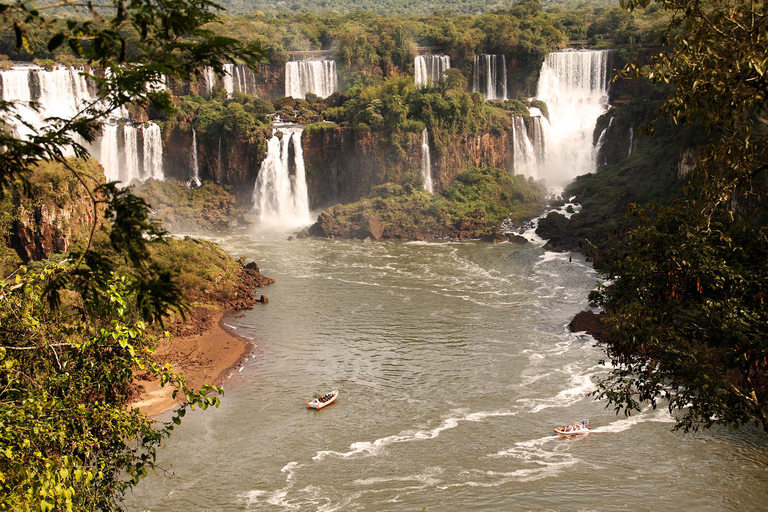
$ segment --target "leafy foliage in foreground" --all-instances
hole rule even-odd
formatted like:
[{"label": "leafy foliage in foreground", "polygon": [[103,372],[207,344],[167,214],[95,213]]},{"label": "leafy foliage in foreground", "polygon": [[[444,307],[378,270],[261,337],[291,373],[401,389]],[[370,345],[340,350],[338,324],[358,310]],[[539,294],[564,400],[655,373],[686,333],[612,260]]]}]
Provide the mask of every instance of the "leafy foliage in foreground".
[{"label": "leafy foliage in foreground", "polygon": [[768,295],[768,241],[757,236],[747,227],[728,218],[714,218],[703,215],[694,204],[663,207],[658,213],[635,210],[637,226],[611,248],[621,254],[621,258],[608,258],[612,263],[604,273],[615,283],[601,288],[590,297],[611,312],[612,341],[605,348],[616,368],[602,385],[601,395],[607,398],[620,410],[637,410],[641,402],[648,401],[655,406],[663,398],[671,407],[684,413],[677,426],[688,429],[698,424],[709,426],[716,423],[738,426],[754,420],[768,430],[768,379],[766,357],[768,350],[768,309],[764,306]]},{"label": "leafy foliage in foreground", "polygon": [[[697,123],[706,128],[712,138],[701,149],[687,199],[682,205],[640,215],[635,229],[603,253],[607,276],[614,278],[613,286],[601,288],[591,296],[609,312],[608,322],[617,326],[606,348],[614,368],[597,393],[626,414],[639,409],[640,402],[667,398],[669,409],[682,415],[677,426],[687,429],[719,423],[737,426],[753,421],[768,432],[768,322],[764,307],[768,282],[768,128],[766,98],[768,87],[768,40],[764,37],[768,15],[763,6],[746,0],[699,2],[656,0],[659,5],[675,13],[670,29],[682,28],[675,38],[673,51],[657,55],[646,69],[632,64],[626,72],[673,84],[675,93],[659,110],[675,123]],[[648,6],[650,0],[628,1],[628,8]]]},{"label": "leafy foliage in foreground", "polygon": [[[205,26],[216,21],[217,5],[207,0],[134,1],[127,4],[121,0],[85,5],[66,2],[36,6],[32,1],[0,1],[0,20],[4,34],[13,34],[16,50],[30,53],[62,51],[100,71],[92,74],[99,100],[85,106],[72,119],[50,119],[31,136],[21,139],[11,127],[26,123],[14,102],[0,101],[0,200],[18,187],[29,195],[31,175],[40,161],[57,163],[82,185],[82,194],[94,213],[88,239],[59,262],[32,273],[23,268],[0,284],[0,510],[115,510],[124,492],[154,466],[155,448],[190,407],[218,405],[218,398],[205,396],[207,391],[219,391],[209,385],[196,392],[185,386],[184,379],[149,358],[156,340],[146,332],[149,324],[161,325],[172,310],[183,314],[185,305],[171,271],[151,260],[151,245],[162,243],[165,233],[150,217],[147,202],[112,183],[95,183],[70,163],[69,156],[88,158],[86,144],[94,141],[107,114],[131,104],[169,111],[171,97],[156,88],[164,76],[188,81],[205,65],[220,73],[225,63],[239,61],[254,67],[263,53],[258,47],[215,34]],[[168,423],[160,426],[127,404],[132,378],[135,369],[144,369],[165,383],[175,384],[185,400]]]},{"label": "leafy foliage in foreground", "polygon": [[[64,307],[51,308],[45,296],[46,290],[70,265],[64,263],[50,265],[39,272],[27,272],[23,267],[13,279],[0,283],[0,331],[4,345],[0,347],[0,418],[0,508],[7,510],[112,510],[126,488],[140,479],[154,463],[156,445],[172,431],[188,407],[218,405],[218,398],[205,396],[213,387],[194,391],[187,388],[182,377],[155,362],[151,357],[157,338],[147,332],[147,324],[141,317],[135,289],[129,277],[114,275],[101,282],[97,293],[87,296],[71,296]],[[164,383],[174,382],[186,396],[187,406],[178,409],[171,420],[158,428],[154,421],[128,405],[133,372],[137,369],[146,370]]]}]

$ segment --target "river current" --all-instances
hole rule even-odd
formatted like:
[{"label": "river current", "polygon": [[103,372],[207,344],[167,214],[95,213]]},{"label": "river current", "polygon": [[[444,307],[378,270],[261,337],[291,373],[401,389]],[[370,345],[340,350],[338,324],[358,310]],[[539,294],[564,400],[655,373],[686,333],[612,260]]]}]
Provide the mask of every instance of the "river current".
[{"label": "river current", "polygon": [[[367,511],[602,510],[764,510],[768,499],[768,439],[752,427],[736,431],[718,428],[693,434],[671,431],[675,420],[663,407],[624,418],[589,396],[606,367],[599,364],[604,354],[589,335],[568,332],[567,324],[578,311],[588,308],[586,297],[599,277],[580,256],[545,252],[539,239],[525,245],[472,242],[364,242],[309,239],[287,241],[285,235],[236,232],[214,238],[234,256],[246,255],[277,283],[260,291],[269,296],[270,303],[228,318],[227,323],[256,345],[246,361],[227,378],[221,408],[188,414],[158,454],[159,470],[126,496],[127,510],[168,511],[228,510]],[[555,437],[551,428],[588,417],[593,433],[575,438]],[[341,391],[338,402],[320,411],[305,409],[304,400],[335,387]]]}]

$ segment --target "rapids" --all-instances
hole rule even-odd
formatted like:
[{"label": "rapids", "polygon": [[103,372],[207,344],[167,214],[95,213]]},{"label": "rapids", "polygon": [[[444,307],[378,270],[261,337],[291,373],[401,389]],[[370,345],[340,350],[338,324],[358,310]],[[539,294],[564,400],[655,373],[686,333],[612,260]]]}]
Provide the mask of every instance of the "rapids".
[{"label": "rapids", "polygon": [[[525,235],[534,241],[524,245],[471,242],[363,242],[316,239],[286,240],[286,236],[239,231],[212,237],[233,255],[248,255],[277,283],[266,289],[270,304],[229,318],[228,323],[255,345],[249,357],[225,382],[226,394],[219,409],[189,414],[158,455],[159,465],[167,471],[151,475],[126,497],[128,510],[408,511],[435,510],[763,510],[768,497],[768,442],[765,435],[749,428],[736,432],[719,429],[688,435],[672,431],[673,419],[663,407],[624,418],[588,396],[605,370],[598,362],[604,355],[589,335],[568,332],[567,325],[574,314],[587,307],[586,296],[599,277],[579,255],[548,253],[532,231]],[[588,417],[594,432],[579,438],[558,438],[551,428]],[[304,400],[334,387],[341,389],[338,402],[320,411],[305,409]]]}]

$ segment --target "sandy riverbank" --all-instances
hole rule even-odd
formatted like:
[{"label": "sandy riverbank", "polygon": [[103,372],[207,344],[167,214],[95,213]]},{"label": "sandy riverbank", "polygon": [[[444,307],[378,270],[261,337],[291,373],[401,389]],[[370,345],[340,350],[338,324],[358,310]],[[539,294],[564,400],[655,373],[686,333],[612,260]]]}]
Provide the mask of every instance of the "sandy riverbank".
[{"label": "sandy riverbank", "polygon": [[[174,369],[185,375],[189,384],[196,389],[206,382],[216,384],[220,384],[230,370],[238,364],[251,348],[250,343],[228,331],[223,325],[224,313],[219,312],[215,314],[207,329],[199,334],[175,337],[159,346],[157,352],[161,360],[167,361],[174,365]],[[140,386],[139,393],[132,405],[151,417],[160,415],[172,409],[181,399],[172,399],[173,386],[161,387],[158,381],[141,380],[136,383]]]}]

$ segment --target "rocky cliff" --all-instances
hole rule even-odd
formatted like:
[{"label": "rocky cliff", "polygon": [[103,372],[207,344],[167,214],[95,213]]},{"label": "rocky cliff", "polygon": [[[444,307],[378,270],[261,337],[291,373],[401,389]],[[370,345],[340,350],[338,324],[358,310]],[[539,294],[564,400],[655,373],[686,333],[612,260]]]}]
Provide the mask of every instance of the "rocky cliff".
[{"label": "rocky cliff", "polygon": [[[323,125],[312,125],[305,130],[302,140],[311,206],[315,208],[356,201],[370,193],[375,186],[390,182],[400,182],[409,173],[415,176],[421,176],[422,154],[422,142],[421,133],[409,133],[396,149],[382,135],[366,129],[356,129],[327,124]],[[513,168],[513,146],[511,127],[509,131],[459,135],[435,133],[431,135],[430,153],[435,191],[444,190],[461,171],[473,167],[497,167],[511,172]]]},{"label": "rocky cliff", "polygon": [[[266,127],[244,136],[235,135],[227,137],[223,136],[212,140],[202,136],[198,138],[197,153],[199,176],[201,180],[212,180],[217,183],[235,186],[240,191],[252,191],[262,161],[266,153],[266,139],[271,136],[271,128]],[[163,133],[163,164],[166,178],[172,178],[184,181],[188,180],[193,166],[193,154],[191,124],[186,121]]]},{"label": "rocky cliff", "polygon": [[[31,187],[31,195],[24,194],[21,190],[14,190],[11,201],[5,204],[13,210],[2,214],[12,219],[5,235],[5,244],[15,250],[22,262],[35,261],[44,259],[54,254],[66,252],[74,243],[84,240],[89,234],[95,214],[93,203],[81,184],[74,176],[55,163],[45,162],[39,165],[30,177]],[[70,164],[84,177],[100,182],[104,182],[104,175],[100,165],[95,160],[83,161],[72,160]]]}]

